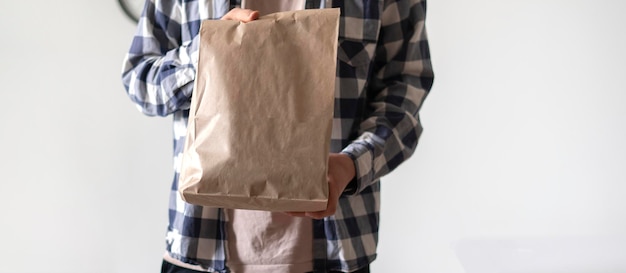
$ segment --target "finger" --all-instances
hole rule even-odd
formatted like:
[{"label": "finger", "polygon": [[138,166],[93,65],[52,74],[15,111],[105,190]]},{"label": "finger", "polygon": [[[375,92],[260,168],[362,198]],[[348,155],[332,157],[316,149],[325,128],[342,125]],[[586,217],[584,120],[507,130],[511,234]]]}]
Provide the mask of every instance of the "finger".
[{"label": "finger", "polygon": [[293,217],[306,217],[306,213],[304,212],[283,212],[283,213]]},{"label": "finger", "polygon": [[324,211],[320,212],[312,212],[306,213],[306,215],[304,216],[315,219],[320,220],[328,216],[330,216],[333,214],[326,212],[328,211]]},{"label": "finger", "polygon": [[305,212],[306,216],[311,218],[318,219],[322,219],[326,217],[334,215],[336,211],[338,200],[338,196],[336,192],[332,190],[329,193],[328,204],[326,210],[322,211],[312,212]]},{"label": "finger", "polygon": [[331,212],[328,208],[327,210],[314,212],[283,212],[283,213],[293,217],[307,217],[317,219],[322,219],[326,217],[334,214],[334,212]]},{"label": "finger", "polygon": [[221,18],[223,20],[234,20],[244,22],[244,23],[252,21],[258,19],[259,15],[258,11],[248,9],[234,8]]}]

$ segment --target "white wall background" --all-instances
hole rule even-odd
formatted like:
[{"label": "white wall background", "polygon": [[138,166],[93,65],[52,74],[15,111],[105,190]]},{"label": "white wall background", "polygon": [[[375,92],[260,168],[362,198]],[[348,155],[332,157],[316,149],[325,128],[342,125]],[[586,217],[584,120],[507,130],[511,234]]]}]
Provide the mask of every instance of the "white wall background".
[{"label": "white wall background", "polygon": [[[626,272],[626,134],[626,30],[626,2],[618,0],[579,1],[575,0],[513,1],[493,0],[430,0],[427,21],[437,81],[421,112],[425,131],[416,155],[384,180],[380,254],[373,266],[374,272]],[[142,117],[125,95],[120,80],[120,66],[135,27],[124,17],[114,1],[5,1],[0,2],[0,82],[2,106],[0,112],[0,272],[158,272],[164,244],[168,188],[171,178],[171,135],[169,119]]]}]

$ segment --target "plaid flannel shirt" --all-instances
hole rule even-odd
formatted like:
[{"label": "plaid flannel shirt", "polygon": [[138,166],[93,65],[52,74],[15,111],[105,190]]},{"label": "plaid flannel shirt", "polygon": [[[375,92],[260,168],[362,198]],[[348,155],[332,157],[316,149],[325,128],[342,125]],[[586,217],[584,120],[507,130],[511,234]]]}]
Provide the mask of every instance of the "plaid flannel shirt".
[{"label": "plaid flannel shirt", "polygon": [[[412,155],[422,131],[418,113],[424,99],[432,86],[433,75],[424,23],[426,8],[426,0],[319,0],[307,2],[306,8],[322,8],[330,5],[341,8],[335,102],[331,147],[331,151],[348,154],[355,161],[356,175],[352,189],[341,196],[336,214],[321,220],[314,220],[314,272],[324,272],[328,270],[351,271],[367,265],[375,259],[379,225],[379,178],[392,170]],[[226,220],[223,210],[192,205],[182,201],[177,191],[177,181],[198,57],[198,36],[201,20],[220,18],[238,3],[230,0],[151,0],[146,3],[145,10],[123,65],[123,82],[131,99],[144,114],[151,116],[173,116],[174,146],[174,180],[172,184],[169,211],[169,222],[166,238],[166,249],[172,257],[186,263],[203,266],[207,271],[229,272],[226,263]]]}]

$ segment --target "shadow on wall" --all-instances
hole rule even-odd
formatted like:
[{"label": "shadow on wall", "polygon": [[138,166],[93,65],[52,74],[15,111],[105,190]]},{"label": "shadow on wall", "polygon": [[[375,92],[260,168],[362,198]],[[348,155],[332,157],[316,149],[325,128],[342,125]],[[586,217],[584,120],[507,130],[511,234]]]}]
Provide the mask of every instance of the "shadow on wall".
[{"label": "shadow on wall", "polygon": [[596,238],[592,237],[586,238],[572,237],[574,238],[545,238],[523,239],[488,239],[462,240],[453,244],[453,248],[463,267],[467,273],[609,273],[626,272],[626,237],[606,238],[608,237]]}]

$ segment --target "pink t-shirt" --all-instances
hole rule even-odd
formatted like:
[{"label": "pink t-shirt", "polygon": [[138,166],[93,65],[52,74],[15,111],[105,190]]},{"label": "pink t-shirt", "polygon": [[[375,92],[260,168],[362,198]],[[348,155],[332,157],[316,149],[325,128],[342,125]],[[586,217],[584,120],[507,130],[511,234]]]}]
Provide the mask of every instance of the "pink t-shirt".
[{"label": "pink t-shirt", "polygon": [[228,232],[227,265],[234,273],[304,273],[313,271],[313,254],[312,246],[313,242],[312,223],[311,218],[293,217],[282,213],[261,211],[243,210],[226,210],[229,224],[227,228]]},{"label": "pink t-shirt", "polygon": [[304,0],[241,0],[241,7],[247,9],[258,10],[261,16],[264,15],[276,12],[285,11],[300,10],[304,9],[306,1]]}]

